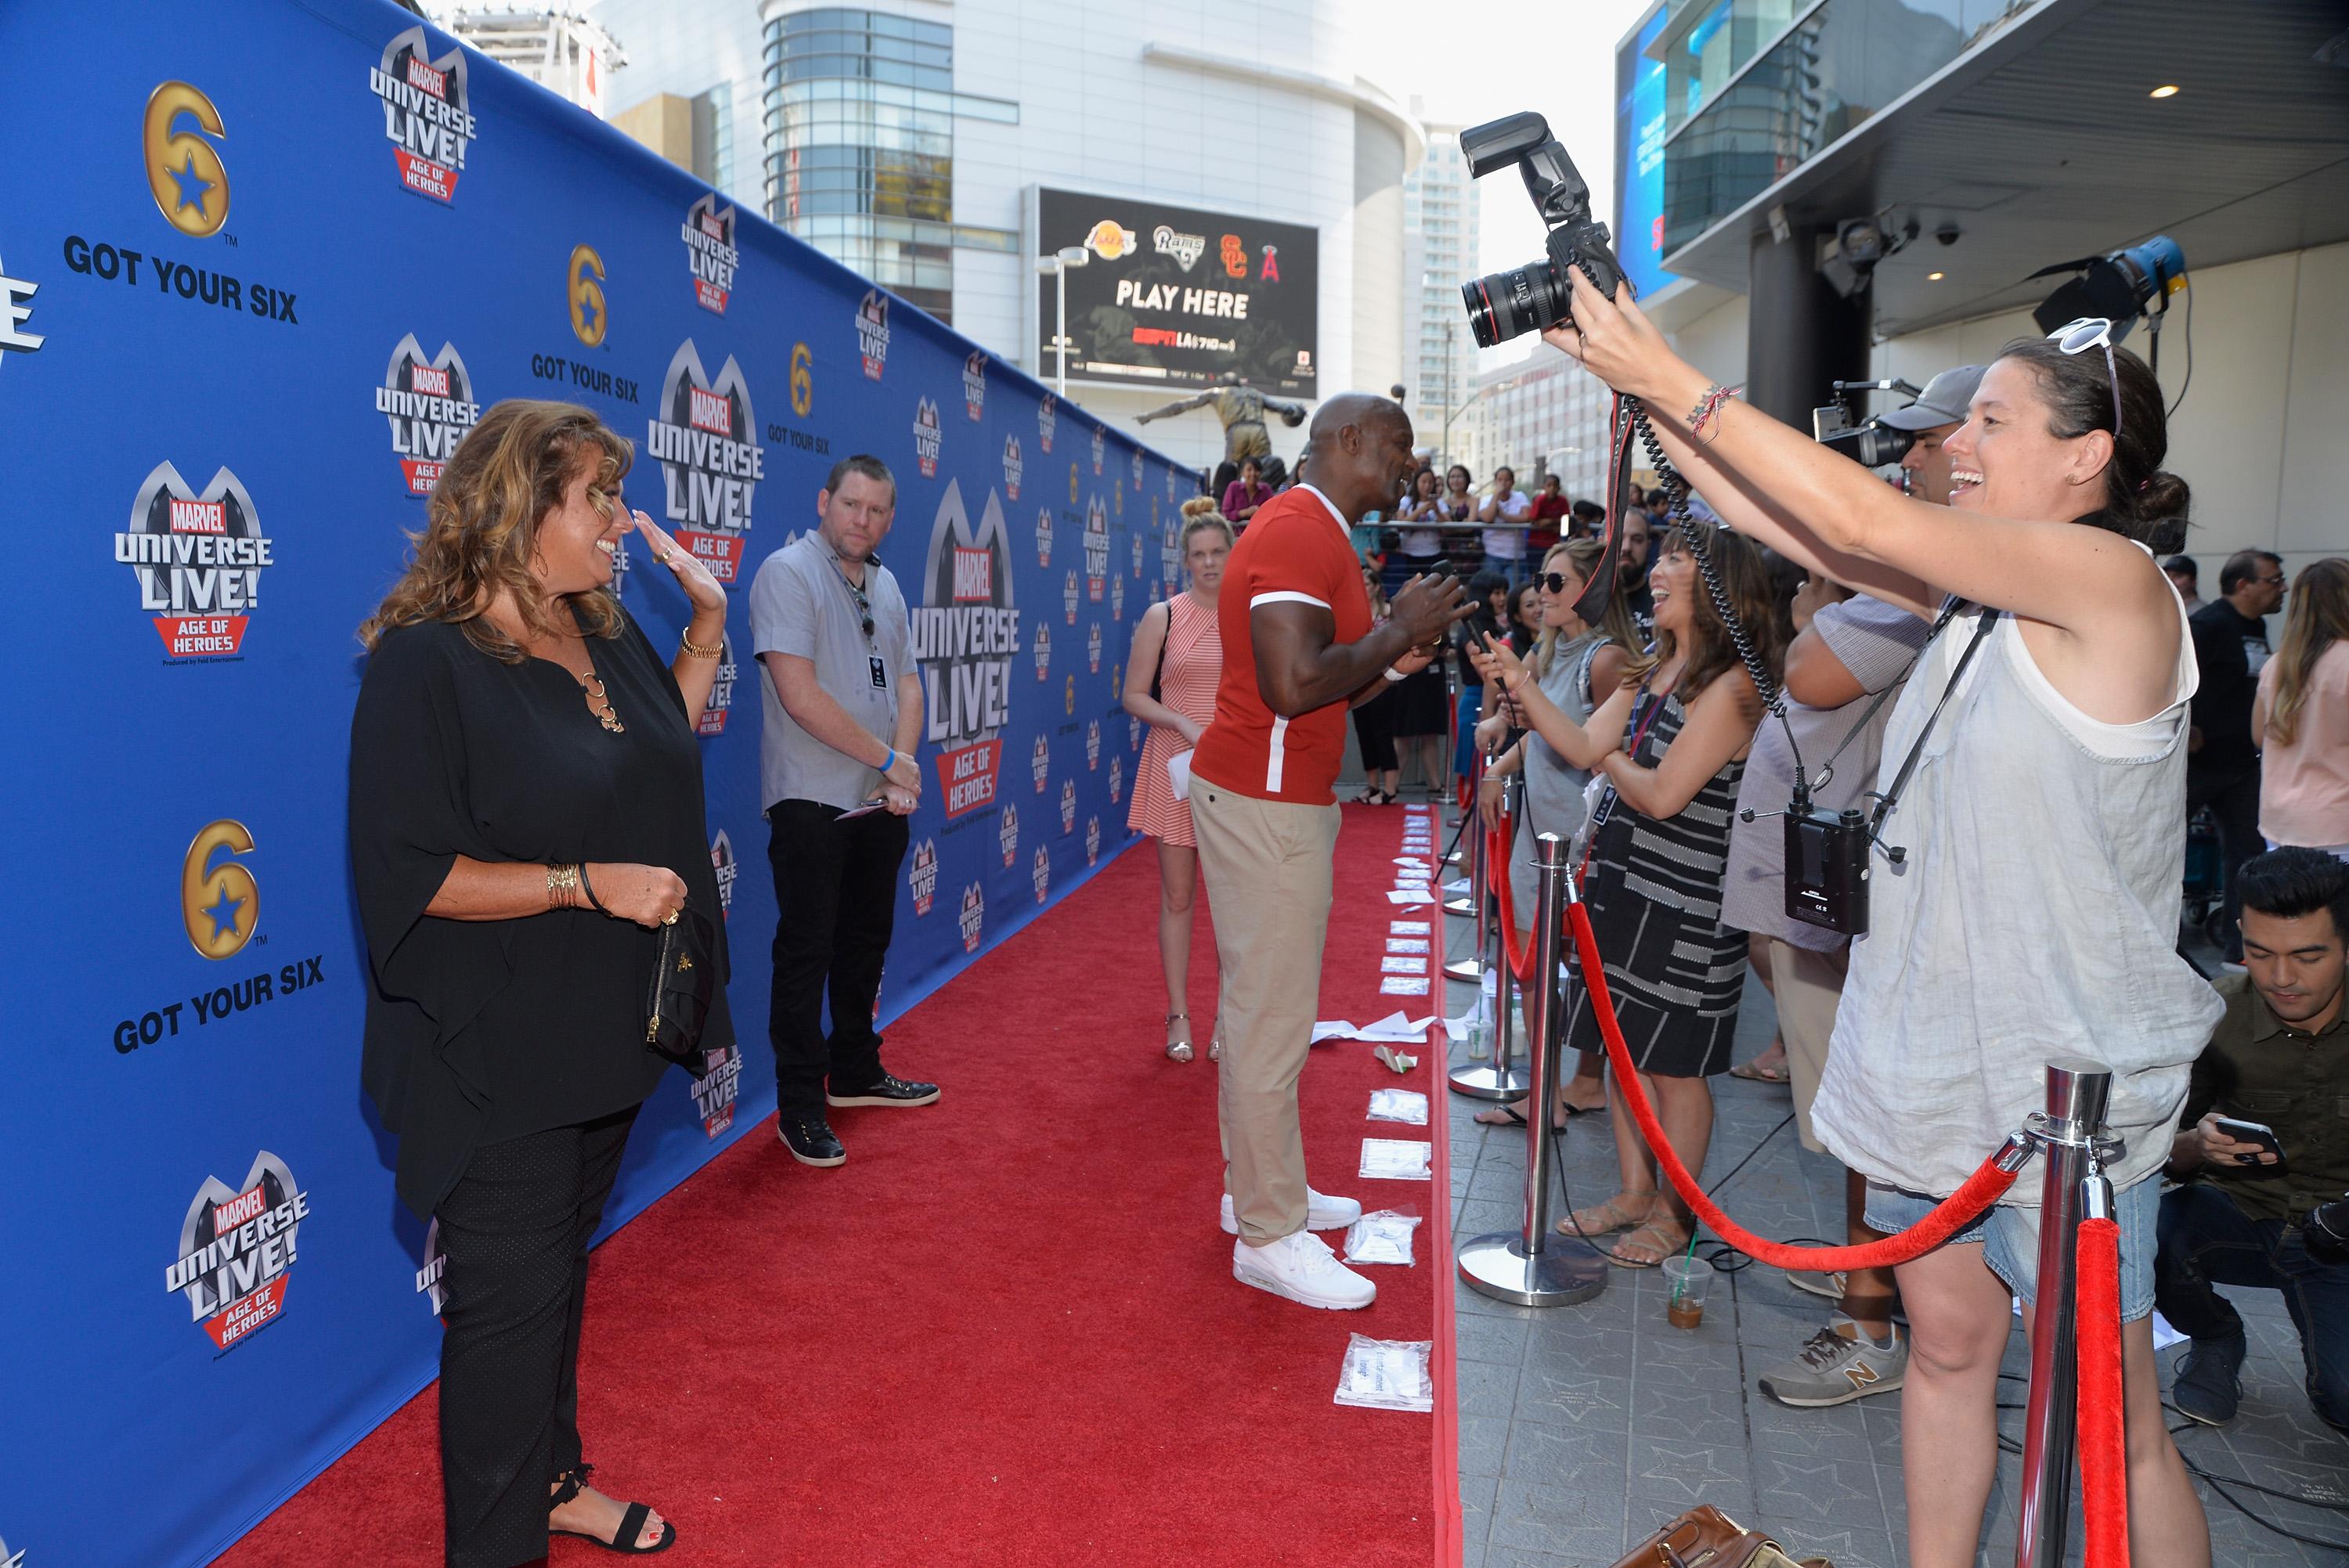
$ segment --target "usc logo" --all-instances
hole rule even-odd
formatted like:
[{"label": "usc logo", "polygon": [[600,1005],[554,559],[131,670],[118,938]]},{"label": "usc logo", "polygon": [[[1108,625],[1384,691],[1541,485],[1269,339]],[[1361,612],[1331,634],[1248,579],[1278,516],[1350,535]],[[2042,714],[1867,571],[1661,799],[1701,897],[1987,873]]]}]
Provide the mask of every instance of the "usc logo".
[{"label": "usc logo", "polygon": [[[151,195],[165,220],[188,237],[203,238],[216,233],[225,222],[231,202],[228,178],[218,151],[205,135],[225,139],[223,121],[215,106],[202,91],[185,81],[165,80],[151,94],[144,113],[142,151]],[[174,129],[182,115],[192,119],[199,129]]]},{"label": "usc logo", "polygon": [[1237,234],[1226,234],[1221,237],[1219,253],[1222,263],[1228,276],[1237,279],[1246,279],[1248,272],[1248,260],[1245,247]]},{"label": "usc logo", "polygon": [[584,242],[574,249],[568,264],[567,284],[568,310],[572,329],[580,342],[590,347],[600,346],[605,336],[607,326],[605,294],[601,285],[606,272],[599,253]]},{"label": "usc logo", "polygon": [[811,413],[812,403],[812,352],[805,342],[796,342],[792,348],[790,364],[790,401],[795,416],[804,418]]},{"label": "usc logo", "polygon": [[207,959],[222,961],[244,947],[257,926],[258,885],[247,866],[233,857],[253,851],[255,841],[242,822],[226,819],[209,823],[196,836],[184,860],[180,897],[184,925],[192,945]]}]

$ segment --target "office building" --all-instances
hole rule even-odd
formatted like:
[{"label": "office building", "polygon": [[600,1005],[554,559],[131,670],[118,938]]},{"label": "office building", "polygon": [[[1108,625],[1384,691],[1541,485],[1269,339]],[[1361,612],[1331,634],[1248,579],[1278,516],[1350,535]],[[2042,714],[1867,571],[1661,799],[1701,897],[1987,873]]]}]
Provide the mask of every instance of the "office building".
[{"label": "office building", "polygon": [[[1447,445],[1446,430],[1466,417],[1459,412],[1477,387],[1475,346],[1461,305],[1460,284],[1479,271],[1479,205],[1456,139],[1462,126],[1423,119],[1427,152],[1404,181],[1405,277],[1412,291],[1405,327],[1410,360],[1403,380],[1410,392],[1408,402],[1421,444],[1439,449],[1444,463],[1454,461],[1463,446],[1454,434]],[[1421,118],[1424,100],[1413,96],[1410,107],[1414,118]]]},{"label": "office building", "polygon": [[1475,432],[1470,466],[1481,490],[1500,465],[1512,468],[1517,488],[1532,491],[1544,472],[1557,472],[1568,498],[1603,500],[1611,393],[1602,382],[1560,354],[1545,352],[1487,370],[1478,377],[1475,401],[1469,414]]}]

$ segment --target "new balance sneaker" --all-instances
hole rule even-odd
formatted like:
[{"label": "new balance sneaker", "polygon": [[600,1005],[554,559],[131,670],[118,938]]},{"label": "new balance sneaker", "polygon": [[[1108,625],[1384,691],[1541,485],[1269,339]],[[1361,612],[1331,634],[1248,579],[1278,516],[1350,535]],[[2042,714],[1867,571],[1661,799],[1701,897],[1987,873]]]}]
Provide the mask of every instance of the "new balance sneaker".
[{"label": "new balance sneaker", "polygon": [[2231,1420],[2237,1413],[2240,1392],[2240,1371],[2247,1352],[2247,1340],[2241,1327],[2224,1336],[2195,1339],[2178,1363],[2170,1400],[2180,1413],[2201,1424],[2218,1426]]},{"label": "new balance sneaker", "polygon": [[1259,1249],[1237,1240],[1233,1252],[1233,1274],[1237,1281],[1317,1309],[1354,1310],[1370,1306],[1377,1291],[1371,1281],[1344,1266],[1327,1244],[1307,1232],[1298,1232]]},{"label": "new balance sneaker", "polygon": [[[1323,1194],[1308,1187],[1309,1209],[1306,1224],[1309,1231],[1319,1231],[1349,1227],[1361,1217],[1362,1210],[1359,1202],[1351,1199]],[[1221,1228],[1226,1233],[1235,1235],[1239,1233],[1233,1198],[1226,1192],[1221,1199]]]},{"label": "new balance sneaker", "polygon": [[941,1090],[936,1084],[905,1081],[885,1072],[874,1085],[861,1090],[844,1093],[827,1088],[826,1102],[831,1107],[867,1107],[906,1108],[930,1105],[940,1098]]},{"label": "new balance sneaker", "polygon": [[1852,1320],[1838,1312],[1828,1326],[1816,1332],[1794,1360],[1765,1371],[1757,1381],[1762,1391],[1782,1404],[1800,1408],[1820,1408],[1843,1404],[1873,1394],[1898,1389],[1902,1384],[1909,1352],[1905,1339],[1897,1329],[1889,1346],[1871,1342]]},{"label": "new balance sneaker", "polygon": [[1830,1300],[1839,1300],[1845,1293],[1847,1279],[1845,1271],[1785,1270],[1785,1274],[1788,1284],[1804,1292]]}]

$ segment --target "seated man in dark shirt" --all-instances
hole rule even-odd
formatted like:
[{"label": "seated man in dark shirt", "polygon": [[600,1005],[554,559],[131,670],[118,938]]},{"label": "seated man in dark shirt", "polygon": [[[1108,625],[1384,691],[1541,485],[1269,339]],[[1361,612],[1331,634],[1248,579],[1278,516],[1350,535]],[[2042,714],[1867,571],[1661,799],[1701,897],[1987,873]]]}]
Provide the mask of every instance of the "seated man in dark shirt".
[{"label": "seated man in dark shirt", "polygon": [[[2188,1181],[2161,1199],[2156,1303],[2165,1317],[2194,1342],[2179,1361],[2172,1399],[2181,1413],[2205,1424],[2220,1425],[2235,1415],[2246,1345],[2242,1320],[2213,1284],[2278,1288],[2302,1339],[2308,1394],[2319,1418],[2349,1432],[2349,1264],[2323,1262],[2304,1243],[2308,1213],[2349,1193],[2349,1021],[2344,1017],[2344,970],[2349,970],[2349,866],[2319,850],[2285,848],[2252,858],[2240,870],[2245,975],[2223,975],[2216,985],[2229,1005],[2194,1072],[2170,1168]],[[2249,1137],[2230,1137],[2221,1118],[2271,1128],[2281,1154]]]}]

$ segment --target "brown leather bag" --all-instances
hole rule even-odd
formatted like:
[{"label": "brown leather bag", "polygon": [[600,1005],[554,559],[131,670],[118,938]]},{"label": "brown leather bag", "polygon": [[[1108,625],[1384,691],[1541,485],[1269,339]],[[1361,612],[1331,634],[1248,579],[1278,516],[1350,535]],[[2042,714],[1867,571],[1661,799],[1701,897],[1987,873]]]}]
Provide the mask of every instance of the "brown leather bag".
[{"label": "brown leather bag", "polygon": [[1796,1563],[1775,1541],[1758,1532],[1745,1530],[1718,1508],[1700,1504],[1671,1520],[1619,1560],[1615,1568],[1833,1568],[1825,1559],[1811,1558]]}]

